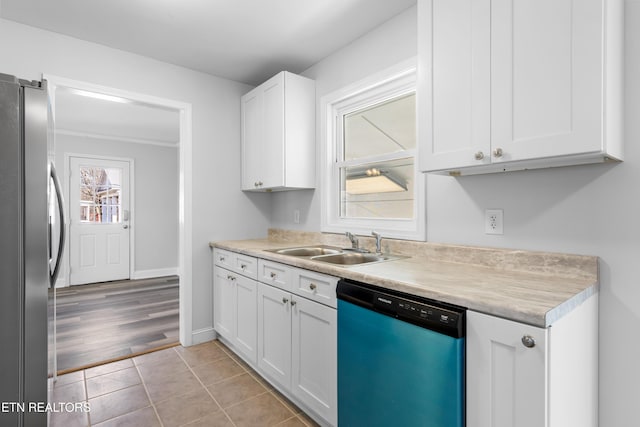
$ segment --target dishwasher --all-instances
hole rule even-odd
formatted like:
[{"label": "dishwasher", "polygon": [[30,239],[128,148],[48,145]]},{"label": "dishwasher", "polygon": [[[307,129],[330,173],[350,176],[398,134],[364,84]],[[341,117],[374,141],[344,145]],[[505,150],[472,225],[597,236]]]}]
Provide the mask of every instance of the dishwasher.
[{"label": "dishwasher", "polygon": [[337,285],[338,311],[338,425],[342,427],[401,426],[462,427],[465,423],[464,403],[465,371],[465,308],[451,305],[342,278]]}]

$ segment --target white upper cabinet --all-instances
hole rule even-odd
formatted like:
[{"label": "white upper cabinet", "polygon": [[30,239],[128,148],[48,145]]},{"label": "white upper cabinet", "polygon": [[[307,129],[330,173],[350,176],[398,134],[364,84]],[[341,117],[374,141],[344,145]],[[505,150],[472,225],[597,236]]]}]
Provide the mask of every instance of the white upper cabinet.
[{"label": "white upper cabinet", "polygon": [[418,0],[419,54],[418,124],[421,171],[449,173],[453,175],[482,173],[598,162],[622,159],[622,0]]},{"label": "white upper cabinet", "polygon": [[276,191],[305,188],[313,188],[315,184],[315,84],[312,80],[287,72],[281,72],[243,96],[241,102],[242,142],[242,189],[246,191]]}]

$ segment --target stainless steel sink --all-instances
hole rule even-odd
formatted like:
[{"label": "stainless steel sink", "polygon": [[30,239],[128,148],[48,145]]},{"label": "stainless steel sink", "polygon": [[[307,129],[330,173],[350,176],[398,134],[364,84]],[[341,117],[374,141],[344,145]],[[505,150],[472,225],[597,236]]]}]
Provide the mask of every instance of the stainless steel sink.
[{"label": "stainless steel sink", "polygon": [[401,257],[394,256],[382,255],[370,253],[346,252],[328,255],[315,256],[311,257],[311,260],[328,263],[344,266],[348,266],[368,263],[386,261],[398,259]]},{"label": "stainless steel sink", "polygon": [[362,264],[374,263],[399,259],[407,257],[399,256],[385,255],[359,251],[349,248],[342,249],[337,247],[325,245],[315,245],[311,246],[305,246],[266,250],[267,252],[307,259],[314,261],[322,262],[344,267],[354,266]]},{"label": "stainless steel sink", "polygon": [[300,257],[310,257],[326,255],[339,254],[343,251],[339,248],[329,246],[319,245],[315,246],[289,248],[270,250],[270,252],[279,253],[277,254],[286,255]]}]

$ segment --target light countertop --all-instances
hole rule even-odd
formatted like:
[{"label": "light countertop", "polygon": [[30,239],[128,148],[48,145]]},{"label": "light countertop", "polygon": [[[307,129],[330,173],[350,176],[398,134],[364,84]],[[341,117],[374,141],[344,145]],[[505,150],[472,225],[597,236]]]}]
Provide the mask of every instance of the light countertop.
[{"label": "light countertop", "polygon": [[549,326],[598,291],[597,257],[474,247],[388,240],[391,253],[409,256],[402,259],[345,267],[265,251],[272,249],[320,244],[333,244],[340,247],[348,247],[342,236],[316,233],[289,233],[278,230],[270,230],[268,239],[212,242],[210,246],[241,253],[339,277],[346,278],[462,306],[472,310],[541,327]]}]

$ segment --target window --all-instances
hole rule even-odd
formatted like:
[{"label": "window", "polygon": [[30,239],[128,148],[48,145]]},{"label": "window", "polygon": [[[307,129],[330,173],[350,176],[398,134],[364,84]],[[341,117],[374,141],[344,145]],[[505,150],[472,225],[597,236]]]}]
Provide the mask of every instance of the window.
[{"label": "window", "polygon": [[323,207],[322,230],[334,232],[350,231],[361,234],[369,234],[373,229],[389,237],[417,240],[425,240],[424,201],[424,178],[416,166],[417,159],[416,128],[416,81],[415,62],[411,61],[325,97],[322,101],[326,132],[323,136],[324,145],[323,158],[326,163],[322,169],[323,177]]},{"label": "window", "polygon": [[80,170],[80,221],[83,223],[121,223],[121,203],[120,199],[121,189],[121,178],[122,172],[120,169],[95,167],[86,167],[82,166]]}]

